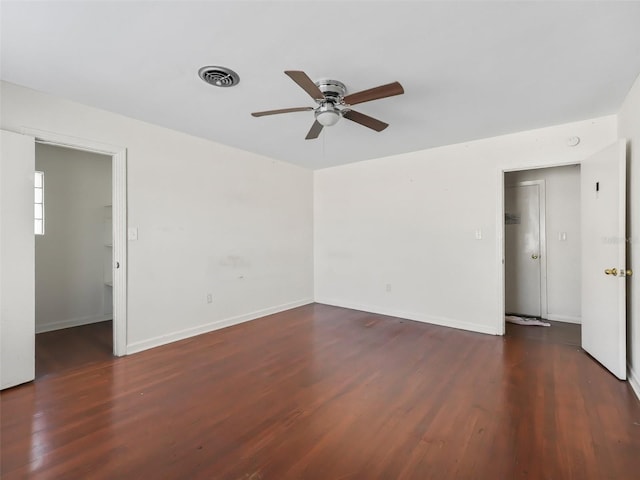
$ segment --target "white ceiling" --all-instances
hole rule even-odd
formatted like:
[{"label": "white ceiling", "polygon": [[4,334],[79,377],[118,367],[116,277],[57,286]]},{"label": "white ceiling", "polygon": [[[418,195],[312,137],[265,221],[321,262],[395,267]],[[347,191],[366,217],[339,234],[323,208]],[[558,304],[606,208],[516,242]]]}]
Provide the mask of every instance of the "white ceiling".
[{"label": "white ceiling", "polygon": [[[640,70],[640,2],[394,2],[152,1],[92,1],[2,2],[1,75],[3,80],[310,168],[320,168],[616,113]],[[347,120],[325,129],[317,140],[304,140],[313,120],[312,111],[254,118],[251,111],[313,105],[311,98],[282,72],[286,70],[304,70],[312,79],[331,78],[343,81],[350,93],[397,80],[404,86],[406,94],[358,105],[354,109],[391,124],[380,134]],[[240,73],[240,84],[232,88],[215,88],[199,80],[197,70],[204,65],[224,65]]]}]

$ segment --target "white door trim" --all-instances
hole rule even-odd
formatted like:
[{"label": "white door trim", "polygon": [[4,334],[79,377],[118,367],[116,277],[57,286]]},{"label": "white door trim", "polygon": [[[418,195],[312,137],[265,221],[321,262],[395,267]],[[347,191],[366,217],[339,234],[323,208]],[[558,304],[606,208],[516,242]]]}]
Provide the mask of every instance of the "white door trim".
[{"label": "white door trim", "polygon": [[126,148],[66,135],[24,127],[21,133],[35,138],[36,143],[46,144],[106,155],[112,156],[112,185],[113,237],[113,353],[117,356],[122,356],[126,354],[127,337],[127,152]]},{"label": "white door trim", "polygon": [[[521,181],[508,185],[503,185],[503,189],[511,187],[538,185],[539,213],[539,232],[540,242],[539,247],[540,269],[540,313],[541,317],[546,319],[548,315],[547,286],[547,260],[546,237],[546,199],[545,180],[532,180],[528,181]],[[503,216],[503,224],[504,222],[504,214]]]}]

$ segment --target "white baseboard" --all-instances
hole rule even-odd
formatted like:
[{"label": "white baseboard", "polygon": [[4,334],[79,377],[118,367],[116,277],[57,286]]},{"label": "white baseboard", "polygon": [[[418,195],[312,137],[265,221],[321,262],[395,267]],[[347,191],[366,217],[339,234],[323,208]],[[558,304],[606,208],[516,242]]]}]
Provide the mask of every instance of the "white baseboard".
[{"label": "white baseboard", "polygon": [[496,327],[448,318],[403,311],[376,306],[358,304],[345,301],[327,298],[316,298],[317,303],[352,309],[372,313],[412,320],[447,327],[459,329],[479,333],[495,335],[503,334],[495,328]]},{"label": "white baseboard", "polygon": [[68,328],[111,320],[114,317],[110,314],[108,315],[97,315],[78,318],[65,320],[43,324],[36,324],[35,329],[36,334]]},{"label": "white baseboard", "polygon": [[275,306],[241,315],[224,319],[198,326],[159,336],[146,340],[131,343],[127,345],[126,354],[132,354],[188,338],[245,322],[305,305],[313,303],[313,299],[309,298]]},{"label": "white baseboard", "polygon": [[628,365],[628,381],[637,397],[640,401],[640,376],[632,369],[630,365]]},{"label": "white baseboard", "polygon": [[556,314],[548,313],[545,318],[552,321],[555,321],[568,323],[581,324],[581,317],[570,316],[564,315],[560,315]]}]

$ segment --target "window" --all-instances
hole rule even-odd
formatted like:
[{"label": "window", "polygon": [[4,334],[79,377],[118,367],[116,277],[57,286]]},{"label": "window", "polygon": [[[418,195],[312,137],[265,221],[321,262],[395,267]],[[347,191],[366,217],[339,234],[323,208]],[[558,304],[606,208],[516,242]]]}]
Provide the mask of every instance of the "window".
[{"label": "window", "polygon": [[34,180],[34,233],[37,235],[44,235],[44,172],[36,170]]}]

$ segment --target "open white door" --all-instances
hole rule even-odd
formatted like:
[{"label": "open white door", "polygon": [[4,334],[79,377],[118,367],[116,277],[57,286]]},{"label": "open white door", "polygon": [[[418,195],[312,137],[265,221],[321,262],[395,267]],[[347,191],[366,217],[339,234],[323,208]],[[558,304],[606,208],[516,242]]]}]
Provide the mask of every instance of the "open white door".
[{"label": "open white door", "polygon": [[0,185],[0,359],[0,390],[33,380],[35,376],[35,350],[34,221],[34,191],[35,143],[33,138],[1,130]]},{"label": "open white door", "polygon": [[582,348],[620,379],[626,379],[626,311],[625,298],[626,284],[625,245],[626,157],[626,141],[620,140],[581,162],[582,282]]}]

